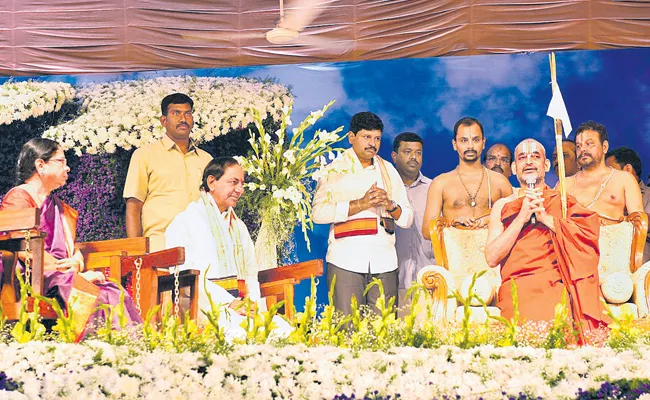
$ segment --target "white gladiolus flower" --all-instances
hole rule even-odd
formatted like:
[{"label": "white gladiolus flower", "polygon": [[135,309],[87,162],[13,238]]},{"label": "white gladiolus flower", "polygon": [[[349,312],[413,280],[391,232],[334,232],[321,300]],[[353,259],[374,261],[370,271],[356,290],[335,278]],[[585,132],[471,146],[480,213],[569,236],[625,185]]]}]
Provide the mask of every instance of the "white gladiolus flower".
[{"label": "white gladiolus flower", "polygon": [[295,155],[295,151],[291,149],[287,149],[283,154],[283,157],[286,158],[289,163],[290,164],[294,164],[296,160]]}]

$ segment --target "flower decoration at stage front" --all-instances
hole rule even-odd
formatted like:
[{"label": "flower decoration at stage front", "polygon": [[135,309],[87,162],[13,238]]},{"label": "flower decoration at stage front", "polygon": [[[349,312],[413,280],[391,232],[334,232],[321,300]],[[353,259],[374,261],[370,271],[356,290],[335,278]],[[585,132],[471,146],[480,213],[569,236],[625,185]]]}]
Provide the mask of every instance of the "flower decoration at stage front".
[{"label": "flower decoration at stage front", "polygon": [[292,103],[284,108],[280,129],[275,132],[276,139],[264,131],[260,114],[255,110],[254,115],[255,124],[260,135],[258,140],[251,134],[250,142],[253,152],[248,158],[238,157],[238,160],[247,174],[246,194],[248,204],[254,205],[260,216],[261,223],[260,234],[266,233],[265,227],[278,238],[277,244],[281,244],[292,233],[297,221],[300,225],[309,248],[309,241],[306,232],[314,227],[311,218],[311,199],[312,195],[311,180],[313,174],[319,169],[326,158],[333,159],[341,149],[334,146],[346,137],[338,135],[343,126],[331,131],[317,130],[308,142],[304,132],[314,125],[334,102],[334,100],[320,110],[313,112],[300,123],[297,128],[293,128],[291,136],[287,135],[287,127],[291,125]]},{"label": "flower decoration at stage front", "polygon": [[60,142],[65,150],[73,150],[78,154],[114,153],[119,147],[127,150],[140,147],[162,137],[166,131],[159,121],[161,113],[160,106],[161,100],[167,95],[177,92],[186,93],[194,102],[194,126],[191,136],[198,143],[207,142],[234,129],[245,128],[253,122],[253,109],[258,110],[264,118],[270,117],[277,121],[281,116],[281,110],[292,100],[288,87],[274,82],[242,78],[202,77],[182,76],[88,84],[78,89],[78,97],[83,99],[82,113],[75,119],[48,129],[43,136]]},{"label": "flower decoration at stage front", "polygon": [[38,117],[51,112],[58,112],[64,103],[73,101],[75,91],[70,84],[58,82],[41,82],[29,80],[21,82],[8,81],[0,86],[0,125],[4,124],[8,125],[15,121],[24,121],[31,117]]}]

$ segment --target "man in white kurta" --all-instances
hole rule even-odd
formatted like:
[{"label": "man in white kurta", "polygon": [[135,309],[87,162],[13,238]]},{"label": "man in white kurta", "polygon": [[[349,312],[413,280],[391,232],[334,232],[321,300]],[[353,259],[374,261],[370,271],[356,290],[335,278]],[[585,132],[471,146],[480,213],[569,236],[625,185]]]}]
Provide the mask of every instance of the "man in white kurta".
[{"label": "man in white kurta", "polygon": [[[227,339],[245,337],[245,331],[240,325],[246,317],[229,306],[237,303],[236,298],[223,288],[210,280],[232,277],[245,280],[248,292],[247,296],[258,304],[258,308],[265,310],[265,299],[260,297],[260,289],[257,277],[258,269],[252,240],[245,224],[236,216],[231,208],[221,212],[213,197],[202,189],[201,197],[198,201],[190,203],[186,209],[175,217],[166,230],[165,239],[168,248],[181,246],[185,248],[185,263],[180,266],[181,270],[190,269],[200,270],[199,306],[200,310],[210,310],[209,293],[215,305],[226,305],[225,311],[221,313],[219,322],[225,329]],[[276,316],[274,322],[280,335],[290,332],[290,326],[283,318]],[[211,226],[209,215],[211,211],[221,225],[218,236],[220,244],[215,238],[214,229],[219,227]],[[239,235],[237,240],[232,239],[229,232],[235,231]],[[237,251],[241,251],[240,260],[235,260]],[[209,165],[220,162],[219,158],[211,161]],[[230,229],[230,224],[236,224],[235,229]],[[232,168],[242,169],[237,165]],[[201,312],[200,318],[205,318]],[[223,246],[220,252],[219,246]]]},{"label": "man in white kurta", "polygon": [[353,147],[345,151],[325,169],[319,181],[313,203],[312,221],[321,224],[330,224],[327,257],[327,276],[328,288],[336,275],[336,282],[333,300],[336,308],[346,314],[351,313],[350,298],[355,297],[359,305],[374,306],[379,293],[375,288],[366,294],[362,293],[374,277],[382,281],[387,299],[397,296],[397,271],[398,265],[395,244],[394,225],[406,229],[413,223],[413,214],[402,179],[396,169],[377,155],[384,125],[374,113],[365,112],[354,115],[350,125],[349,139]]}]

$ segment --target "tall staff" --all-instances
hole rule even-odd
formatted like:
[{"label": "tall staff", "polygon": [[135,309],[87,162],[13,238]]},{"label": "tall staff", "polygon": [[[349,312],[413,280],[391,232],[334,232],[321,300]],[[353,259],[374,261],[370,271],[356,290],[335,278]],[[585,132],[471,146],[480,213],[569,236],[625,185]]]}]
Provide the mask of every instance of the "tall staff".
[{"label": "tall staff", "polygon": [[557,82],[555,54],[551,53],[549,56],[551,75],[551,83],[553,96],[546,114],[554,119],[554,126],[557,151],[558,173],[559,180],[558,187],[560,192],[563,218],[567,218],[567,205],[566,182],[564,158],[563,153],[562,139],[563,126],[567,137],[572,129],[566,108]]}]

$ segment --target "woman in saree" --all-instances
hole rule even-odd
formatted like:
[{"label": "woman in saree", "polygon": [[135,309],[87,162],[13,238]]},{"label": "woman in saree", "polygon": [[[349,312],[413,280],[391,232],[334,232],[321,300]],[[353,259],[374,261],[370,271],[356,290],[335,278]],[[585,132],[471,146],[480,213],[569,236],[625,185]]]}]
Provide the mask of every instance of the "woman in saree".
[{"label": "woman in saree", "polygon": [[[77,325],[84,329],[77,335],[82,336],[90,325],[96,325],[105,319],[104,312],[96,307],[103,304],[114,306],[119,305],[121,289],[117,284],[106,281],[104,274],[99,271],[84,271],[84,259],[79,250],[75,248],[75,243],[77,212],[58,198],[53,191],[65,185],[70,171],[63,150],[57,142],[43,138],[30,139],[22,148],[17,163],[17,185],[6,194],[0,205],[0,210],[14,210],[30,208],[39,208],[41,212],[39,230],[46,232],[44,259],[44,284],[46,296],[57,299],[61,305],[65,309],[72,294],[86,301],[75,301],[72,305]],[[131,297],[125,293],[125,314],[131,322],[142,322]],[[75,285],[79,278],[93,283],[100,289],[97,296],[79,292]]]}]

